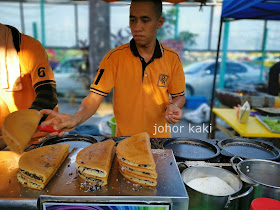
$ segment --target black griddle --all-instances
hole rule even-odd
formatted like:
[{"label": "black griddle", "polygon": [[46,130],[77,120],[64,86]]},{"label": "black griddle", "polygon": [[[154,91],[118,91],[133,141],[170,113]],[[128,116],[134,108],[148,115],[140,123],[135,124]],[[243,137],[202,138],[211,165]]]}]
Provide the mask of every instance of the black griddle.
[{"label": "black griddle", "polygon": [[213,143],[209,141],[201,140],[197,139],[179,138],[175,138],[177,139],[172,139],[165,141],[164,141],[163,145],[164,149],[172,149],[174,154],[176,158],[178,158],[186,160],[208,160],[217,157],[220,153],[220,149]]},{"label": "black griddle", "polygon": [[45,145],[62,144],[70,144],[70,151],[74,148],[83,148],[95,143],[99,142],[105,139],[105,137],[99,136],[95,136],[80,134],[68,134],[61,137],[56,136],[52,137],[48,137],[42,142],[38,144],[32,144],[24,150],[27,151],[40,147],[47,146]]},{"label": "black griddle", "polygon": [[274,146],[273,145],[273,144],[269,142],[265,142],[257,140],[251,139],[235,138],[231,138],[233,139],[226,139],[218,141],[218,145],[221,150],[221,154],[229,157],[238,156],[242,158],[248,159],[250,158],[255,159],[276,160],[280,158],[280,150]]}]

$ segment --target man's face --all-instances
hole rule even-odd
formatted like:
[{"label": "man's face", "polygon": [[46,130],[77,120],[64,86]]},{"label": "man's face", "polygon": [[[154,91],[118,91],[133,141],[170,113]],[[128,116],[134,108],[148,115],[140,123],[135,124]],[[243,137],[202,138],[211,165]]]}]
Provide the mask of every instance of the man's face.
[{"label": "man's face", "polygon": [[130,27],[132,35],[135,40],[136,44],[143,46],[144,46],[152,42],[156,39],[157,29],[159,29],[162,25],[164,21],[164,17],[158,17],[156,13],[154,4],[151,2],[133,2],[131,3],[130,12]]}]

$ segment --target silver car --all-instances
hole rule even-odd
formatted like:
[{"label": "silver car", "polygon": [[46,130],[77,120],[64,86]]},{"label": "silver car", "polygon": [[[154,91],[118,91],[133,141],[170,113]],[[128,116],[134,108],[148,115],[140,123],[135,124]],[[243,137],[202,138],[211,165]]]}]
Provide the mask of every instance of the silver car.
[{"label": "silver car", "polygon": [[[215,61],[206,61],[194,63],[188,66],[184,70],[185,75],[186,91],[186,96],[194,95],[197,96],[204,96],[208,99],[210,99],[211,95],[214,77],[215,67]],[[235,88],[238,83],[247,83],[245,84],[256,82],[259,80],[260,71],[240,62],[228,61],[226,63],[226,71],[224,79],[224,88]],[[218,87],[219,82],[220,78],[219,67],[216,80],[216,87]],[[219,65],[220,67],[220,62]]]},{"label": "silver car", "polygon": [[79,74],[79,69],[85,62],[84,58],[80,57],[76,57],[74,58],[70,58],[60,63],[54,70],[54,76],[56,80],[57,88],[57,93],[61,95],[80,96],[86,96],[89,92],[89,88],[87,83],[86,85],[81,76],[80,72]]}]

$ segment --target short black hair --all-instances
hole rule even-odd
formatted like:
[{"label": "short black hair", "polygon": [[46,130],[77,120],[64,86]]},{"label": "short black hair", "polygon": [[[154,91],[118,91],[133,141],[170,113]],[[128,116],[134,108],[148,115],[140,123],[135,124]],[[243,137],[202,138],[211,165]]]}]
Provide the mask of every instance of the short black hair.
[{"label": "short black hair", "polygon": [[154,4],[155,10],[156,13],[158,17],[161,17],[162,15],[162,0],[131,0],[131,4],[133,2],[152,2]]}]

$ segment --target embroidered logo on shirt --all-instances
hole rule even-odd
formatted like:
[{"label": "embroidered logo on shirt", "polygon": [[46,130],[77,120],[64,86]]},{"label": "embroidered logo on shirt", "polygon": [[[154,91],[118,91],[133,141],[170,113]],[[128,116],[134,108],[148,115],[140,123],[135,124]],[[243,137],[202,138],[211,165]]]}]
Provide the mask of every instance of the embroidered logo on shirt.
[{"label": "embroidered logo on shirt", "polygon": [[168,75],[161,74],[159,75],[158,84],[156,84],[160,87],[166,87],[166,84],[169,77]]}]

